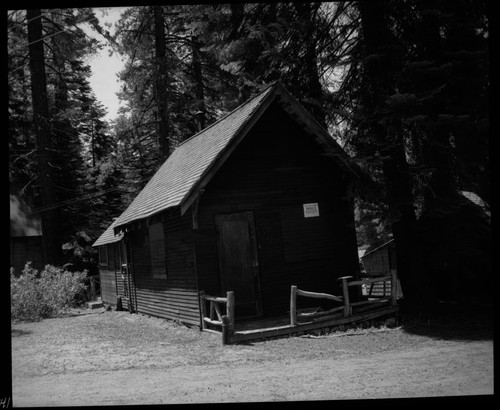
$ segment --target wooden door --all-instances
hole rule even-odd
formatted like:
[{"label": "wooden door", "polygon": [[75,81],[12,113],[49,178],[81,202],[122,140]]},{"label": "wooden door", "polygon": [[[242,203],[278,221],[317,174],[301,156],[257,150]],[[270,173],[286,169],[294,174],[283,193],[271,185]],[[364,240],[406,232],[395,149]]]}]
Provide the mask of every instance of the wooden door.
[{"label": "wooden door", "polygon": [[231,214],[217,215],[215,219],[218,237],[219,268],[222,292],[234,291],[235,301],[235,317],[239,318],[259,316],[262,312],[261,305],[258,261],[253,212],[247,212]]}]

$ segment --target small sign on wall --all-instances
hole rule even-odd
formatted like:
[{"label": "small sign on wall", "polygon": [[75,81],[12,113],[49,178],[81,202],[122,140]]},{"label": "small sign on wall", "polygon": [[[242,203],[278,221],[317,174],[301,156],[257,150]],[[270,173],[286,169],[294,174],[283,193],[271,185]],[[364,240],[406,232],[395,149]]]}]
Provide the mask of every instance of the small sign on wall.
[{"label": "small sign on wall", "polygon": [[319,208],[318,203],[306,203],[308,204],[303,204],[304,213],[304,217],[306,218],[315,217],[319,217]]}]

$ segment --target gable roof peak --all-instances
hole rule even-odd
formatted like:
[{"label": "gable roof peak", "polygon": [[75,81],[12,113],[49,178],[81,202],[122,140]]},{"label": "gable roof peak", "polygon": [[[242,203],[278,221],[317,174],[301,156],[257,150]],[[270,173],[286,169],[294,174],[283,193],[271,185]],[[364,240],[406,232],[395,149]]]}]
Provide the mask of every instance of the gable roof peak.
[{"label": "gable roof peak", "polygon": [[118,232],[128,224],[142,219],[146,219],[169,208],[180,206],[181,215],[189,208],[220,167],[236,148],[248,132],[277,97],[280,104],[288,112],[300,119],[300,123],[312,133],[325,150],[335,153],[344,162],[347,155],[328,133],[285,88],[278,80],[267,86],[246,102],[240,105],[228,114],[183,142],[172,153],[128,207],[114,223],[114,231]]},{"label": "gable roof peak", "polygon": [[220,118],[203,129],[194,134],[190,137],[182,141],[177,147],[179,147],[200,135],[204,133],[208,130],[227,118],[248,104],[249,104],[255,99],[259,97],[271,88],[276,85],[274,82],[264,88],[259,92],[245,102],[239,105],[231,111]]}]

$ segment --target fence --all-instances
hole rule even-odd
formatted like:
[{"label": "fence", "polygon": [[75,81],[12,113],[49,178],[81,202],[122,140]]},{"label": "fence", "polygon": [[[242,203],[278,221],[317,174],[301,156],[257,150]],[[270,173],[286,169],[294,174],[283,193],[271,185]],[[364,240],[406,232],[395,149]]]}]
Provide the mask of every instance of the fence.
[{"label": "fence", "polygon": [[[211,325],[218,329],[221,328],[223,344],[229,343],[229,339],[234,333],[234,291],[228,291],[225,298],[207,295],[202,291],[200,291],[200,302],[202,321],[202,330],[209,331],[213,331],[207,325]],[[207,311],[207,302],[209,302],[209,307]]]},{"label": "fence", "polygon": [[[223,344],[270,337],[280,336],[309,331],[323,327],[334,326],[357,321],[370,320],[398,312],[396,289],[397,284],[395,272],[391,272],[391,276],[386,276],[377,278],[348,281],[353,277],[349,276],[340,278],[342,285],[342,296],[307,291],[299,289],[295,286],[291,286],[290,307],[290,318],[284,317],[286,325],[235,331],[235,296],[233,291],[228,291],[225,297],[221,297],[206,295],[203,291],[199,292],[201,316],[201,330],[222,334],[222,340]],[[351,302],[349,296],[349,287],[364,286],[386,281],[390,281],[391,287],[390,295],[383,294],[379,297],[368,298],[364,300]],[[297,312],[297,296],[332,300],[342,305],[325,311],[303,312]],[[298,318],[308,321],[299,323]]]},{"label": "fence", "polygon": [[[395,271],[392,271],[390,276],[350,281],[353,276],[347,276],[339,278],[342,283],[342,296],[338,296],[329,294],[305,291],[297,288],[297,286],[291,286],[290,309],[290,322],[291,326],[297,326],[298,322],[298,318],[303,318],[308,319],[313,322],[319,322],[329,320],[335,315],[343,314],[344,317],[349,317],[353,315],[353,308],[356,313],[388,305],[397,306],[397,281]],[[297,313],[297,296],[324,299],[336,301],[343,304],[341,306],[324,311],[306,312]],[[370,285],[370,289],[367,300],[351,302],[349,295],[349,287],[358,286],[360,287]],[[382,295],[371,296],[371,290],[374,284],[382,282],[384,291]],[[387,295],[385,291],[385,283],[389,281],[391,290],[390,295]]]}]

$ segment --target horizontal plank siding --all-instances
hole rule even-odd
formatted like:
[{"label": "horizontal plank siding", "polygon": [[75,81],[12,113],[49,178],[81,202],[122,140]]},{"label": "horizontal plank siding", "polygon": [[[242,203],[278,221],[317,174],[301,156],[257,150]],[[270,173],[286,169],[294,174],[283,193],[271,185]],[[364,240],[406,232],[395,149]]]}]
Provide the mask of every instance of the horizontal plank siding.
[{"label": "horizontal plank siding", "polygon": [[126,293],[125,289],[128,289],[127,276],[122,273],[122,256],[120,247],[122,246],[122,241],[115,242],[117,243],[105,245],[107,250],[108,260],[106,265],[101,265],[100,269],[102,292],[101,296],[103,301],[111,305],[115,306],[119,297],[122,299],[122,307],[127,310],[129,309],[128,299],[130,295],[128,291]]},{"label": "horizontal plank siding", "polygon": [[[194,261],[194,254],[191,227],[191,216],[187,214],[182,216],[165,213],[162,220],[164,236],[163,245],[158,240],[150,241],[147,227],[131,232],[133,255],[134,275],[138,312],[143,314],[177,320],[190,324],[199,325],[199,306]],[[154,252],[153,259],[156,268],[154,276],[152,270],[150,246],[163,246],[164,252]],[[160,262],[159,255],[165,255],[165,275],[161,275],[159,271]]]},{"label": "horizontal plank siding", "polygon": [[202,212],[199,215],[199,227],[195,234],[196,258],[198,281],[199,289],[204,291],[206,294],[222,296],[219,272],[217,243],[215,225],[213,217],[214,213],[207,208],[204,207]]},{"label": "horizontal plank siding", "polygon": [[[338,294],[340,290],[337,277],[357,274],[358,262],[352,203],[346,197],[346,188],[342,173],[334,161],[324,155],[311,136],[301,134],[297,125],[278,107],[271,106],[214,177],[201,197],[199,205],[198,228],[195,234],[197,268],[199,288],[209,294],[222,296],[219,274],[216,231],[214,225],[215,214],[253,211],[257,241],[260,282],[263,310],[265,315],[287,312],[291,285],[307,290]],[[303,204],[317,203],[319,207],[319,217],[305,218]]]},{"label": "horizontal plank siding", "polygon": [[101,269],[100,272],[101,299],[104,302],[110,304],[116,304],[116,300],[117,296],[116,291],[116,280],[114,268],[113,270],[105,270]]},{"label": "horizontal plank siding", "polygon": [[388,274],[392,269],[396,269],[396,263],[395,250],[394,243],[392,242],[387,245],[380,248],[370,253],[363,257],[362,262],[367,275],[370,276],[378,276]]},{"label": "horizontal plank siding", "polygon": [[116,277],[117,277],[116,281],[117,291],[117,297],[121,297],[122,301],[122,307],[127,310],[129,309],[128,300],[128,294],[125,294],[125,288],[126,286],[125,281],[125,277],[122,277],[121,273],[116,273]]},{"label": "horizontal plank siding", "polygon": [[371,285],[370,284],[364,285],[363,290],[363,294],[365,295],[369,295],[379,297],[386,295],[384,296],[390,296],[392,292],[391,283],[390,281],[387,281],[383,282],[378,282]]},{"label": "horizontal plank siding", "polygon": [[108,266],[107,266],[110,271],[115,269],[116,259],[116,249],[114,244],[109,244],[105,246],[107,246],[108,262]]}]

